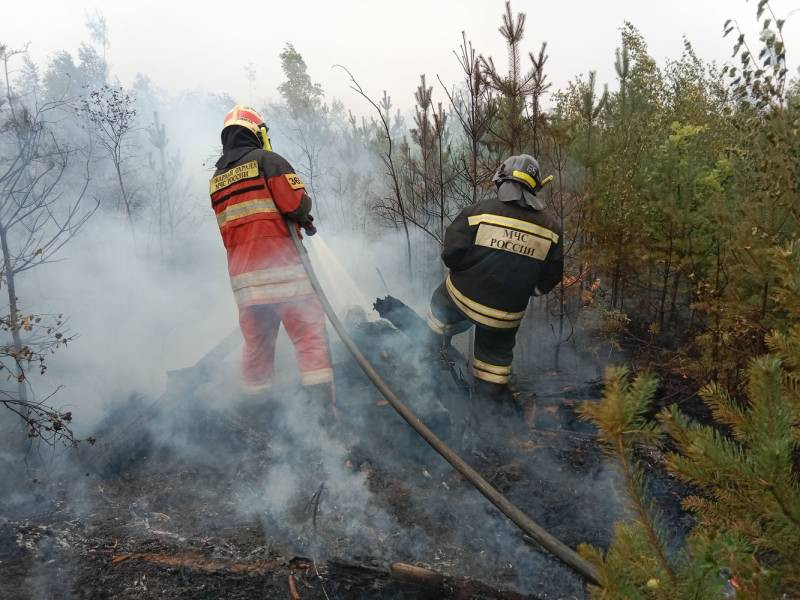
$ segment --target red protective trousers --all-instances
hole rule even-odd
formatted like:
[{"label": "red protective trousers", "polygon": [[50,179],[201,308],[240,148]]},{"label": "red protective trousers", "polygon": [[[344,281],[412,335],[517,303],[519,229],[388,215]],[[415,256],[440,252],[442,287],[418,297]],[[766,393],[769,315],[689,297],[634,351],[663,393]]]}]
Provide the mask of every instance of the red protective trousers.
[{"label": "red protective trousers", "polygon": [[246,391],[257,392],[268,389],[272,384],[276,339],[282,321],[295,349],[296,360],[300,370],[302,385],[315,385],[330,382],[332,376],[326,342],[324,313],[318,299],[314,295],[306,298],[281,303],[253,305],[240,309],[239,323],[245,340],[242,362],[242,384]]},{"label": "red protective trousers", "polygon": [[315,295],[290,236],[288,227],[299,227],[294,223],[287,224],[284,216],[298,210],[305,195],[304,185],[284,159],[274,153],[254,149],[236,161],[218,169],[210,183],[211,201],[228,255],[228,268],[232,288],[239,310],[241,331],[245,340],[241,376],[242,385],[246,392],[256,393],[268,389],[272,384],[277,333],[282,322],[294,346],[302,383],[307,386],[333,382],[326,340],[323,309]]}]

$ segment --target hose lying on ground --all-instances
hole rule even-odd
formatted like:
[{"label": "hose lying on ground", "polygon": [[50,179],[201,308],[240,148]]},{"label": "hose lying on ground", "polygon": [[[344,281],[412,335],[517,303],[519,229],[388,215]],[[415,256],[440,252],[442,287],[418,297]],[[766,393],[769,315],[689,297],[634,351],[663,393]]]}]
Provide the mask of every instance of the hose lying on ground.
[{"label": "hose lying on ground", "polygon": [[439,454],[449,463],[471,484],[515,524],[545,549],[592,583],[599,583],[599,575],[596,568],[570,548],[545,530],[512,503],[432,432],[392,391],[360,351],[337,316],[320,285],[295,226],[291,223],[287,223],[302,263],[309,277],[312,286],[329,320],[342,341],[366,375],[391,405],[410,426]]}]

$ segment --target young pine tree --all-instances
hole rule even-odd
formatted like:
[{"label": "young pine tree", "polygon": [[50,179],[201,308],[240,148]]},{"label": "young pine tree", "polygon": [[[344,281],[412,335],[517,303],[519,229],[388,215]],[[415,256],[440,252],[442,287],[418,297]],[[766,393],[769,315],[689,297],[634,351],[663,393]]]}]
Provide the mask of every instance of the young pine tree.
[{"label": "young pine tree", "polygon": [[653,376],[641,375],[631,382],[624,368],[610,369],[606,375],[606,388],[601,402],[582,406],[582,414],[600,429],[599,440],[619,462],[634,520],[616,525],[614,541],[606,554],[585,545],[581,550],[601,571],[601,586],[592,589],[593,598],[657,598],[667,600],[733,597],[763,599],[799,597],[800,589],[800,489],[796,460],[800,442],[800,326],[788,334],[774,333],[767,340],[774,353],[754,359],[747,370],[746,402],[739,401],[717,384],[704,386],[700,395],[727,433],[718,427],[693,423],[674,406],[661,412],[658,420],[676,448],[666,454],[666,469],[698,491],[684,500],[683,507],[696,515],[696,523],[679,553],[669,553],[663,532],[646,490],[642,469],[636,458],[635,445],[656,443],[659,433],[654,423],[645,418],[657,386]]}]

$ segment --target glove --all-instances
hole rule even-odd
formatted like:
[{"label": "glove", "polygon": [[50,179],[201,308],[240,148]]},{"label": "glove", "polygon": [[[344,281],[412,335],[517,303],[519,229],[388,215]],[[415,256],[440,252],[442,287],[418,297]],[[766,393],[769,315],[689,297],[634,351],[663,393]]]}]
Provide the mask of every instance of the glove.
[{"label": "glove", "polygon": [[306,221],[302,224],[305,234],[310,237],[316,234],[317,230],[313,222],[314,220],[313,216],[309,215]]}]

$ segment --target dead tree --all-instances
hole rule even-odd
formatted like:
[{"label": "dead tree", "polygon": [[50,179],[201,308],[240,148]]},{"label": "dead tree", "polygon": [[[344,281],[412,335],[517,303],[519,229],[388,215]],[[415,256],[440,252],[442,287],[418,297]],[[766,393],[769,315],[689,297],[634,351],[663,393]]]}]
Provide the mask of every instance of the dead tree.
[{"label": "dead tree", "polygon": [[113,165],[121,195],[121,205],[129,221],[133,224],[132,205],[130,191],[126,189],[124,179],[124,164],[128,157],[127,152],[127,138],[132,129],[136,113],[133,107],[134,98],[120,87],[115,87],[104,85],[98,90],[91,91],[88,98],[81,99],[81,109],[96,132],[98,140],[107,153]]},{"label": "dead tree", "polygon": [[294,118],[294,132],[297,136],[287,136],[288,140],[296,146],[302,155],[302,161],[298,167],[298,173],[302,176],[315,203],[317,217],[322,217],[324,213],[321,209],[323,205],[322,197],[318,190],[319,179],[323,176],[320,165],[321,144],[315,141],[322,137],[321,127],[316,127],[317,123],[308,123],[318,118],[317,114],[310,114],[303,119]]},{"label": "dead tree", "polygon": [[147,130],[149,141],[158,150],[159,162],[158,167],[150,157],[149,165],[152,171],[158,173],[156,194],[157,198],[157,230],[162,260],[164,255],[163,241],[166,228],[172,233],[174,229],[174,222],[171,208],[170,189],[168,177],[166,151],[168,140],[165,127],[160,121],[158,112],[154,112],[154,124]]},{"label": "dead tree", "polygon": [[[596,75],[595,71],[589,71],[588,82],[581,88],[580,105],[580,114],[586,124],[586,141],[584,165],[583,190],[584,200],[582,204],[583,215],[582,219],[586,221],[594,218],[594,194],[593,189],[595,165],[593,142],[593,136],[599,117],[607,104],[609,96],[607,86],[604,86],[602,94],[598,97],[596,89]],[[583,248],[591,248],[593,244],[592,228],[587,227],[582,242]],[[593,281],[594,275],[588,262],[582,269],[588,273],[588,279]],[[611,308],[616,308],[616,295],[612,294],[614,301]],[[626,70],[628,61],[626,52],[625,58]]]},{"label": "dead tree", "polygon": [[434,131],[437,143],[438,153],[438,159],[437,164],[438,170],[437,182],[439,190],[439,205],[438,209],[439,225],[439,237],[440,245],[444,245],[444,240],[446,208],[445,189],[444,158],[443,145],[446,132],[447,114],[443,111],[442,103],[438,103],[438,108],[433,112],[434,124]]},{"label": "dead tree", "polygon": [[[26,371],[34,363],[42,370],[44,354],[68,341],[60,330],[61,320],[46,325],[40,317],[22,314],[17,294],[17,279],[19,275],[52,260],[61,248],[69,242],[97,209],[98,202],[84,203],[89,183],[89,158],[85,155],[80,163],[83,175],[78,189],[70,194],[63,180],[68,168],[80,156],[79,152],[60,143],[52,132],[47,116],[65,107],[66,101],[51,102],[40,106],[26,104],[14,88],[10,74],[10,61],[21,51],[11,51],[0,45],[0,59],[3,67],[5,95],[0,102],[0,249],[2,253],[2,280],[6,285],[8,301],[8,316],[1,320],[2,326],[11,336],[10,344],[0,347],[0,360],[6,359],[1,368],[14,375],[17,383],[16,394],[4,393],[0,401],[9,408],[12,402],[26,414],[35,413],[35,403],[29,402]],[[27,423],[33,428],[33,420]]]},{"label": "dead tree", "polygon": [[155,111],[153,124],[146,130],[149,142],[157,150],[157,161],[152,155],[148,153],[148,165],[151,171],[157,175],[153,180],[156,200],[156,224],[160,256],[163,261],[171,252],[165,252],[165,241],[169,247],[174,243],[176,234],[181,224],[187,220],[188,216],[185,209],[181,211],[182,201],[189,196],[190,181],[181,178],[183,162],[180,153],[168,154],[169,140],[165,126],[160,120],[159,115]]},{"label": "dead tree", "polygon": [[391,124],[391,99],[384,90],[380,103],[376,103],[364,90],[347,68],[341,65],[333,65],[346,72],[350,79],[352,89],[368,102],[378,114],[378,123],[380,134],[384,142],[379,154],[391,183],[391,187],[393,195],[384,199],[389,203],[385,206],[390,212],[398,217],[404,231],[407,253],[407,262],[409,277],[413,276],[412,253],[409,224],[413,219],[401,188],[400,179],[400,171],[396,162]]},{"label": "dead tree", "polygon": [[463,72],[463,91],[449,91],[439,79],[440,83],[449,99],[453,112],[458,120],[467,143],[460,159],[461,174],[468,187],[467,192],[462,197],[461,205],[474,204],[479,200],[479,192],[488,182],[491,177],[492,169],[481,166],[481,149],[490,125],[497,112],[497,104],[491,89],[487,86],[481,70],[481,63],[471,42],[467,42],[464,32],[462,30],[462,44],[459,49],[461,53],[456,55]]},{"label": "dead tree", "polygon": [[[428,209],[431,198],[430,184],[432,179],[432,161],[431,156],[434,150],[434,136],[431,125],[430,113],[432,105],[432,86],[426,86],[426,78],[423,73],[420,77],[420,84],[415,93],[415,99],[416,103],[414,121],[416,127],[410,130],[411,137],[419,149],[420,162],[418,171],[421,177],[422,189],[417,207],[421,212]],[[412,161],[411,166],[415,166],[415,161]]]},{"label": "dead tree", "polygon": [[544,69],[548,58],[546,51],[547,43],[543,42],[537,56],[533,53],[529,53],[529,58],[532,64],[532,69],[533,77],[531,81],[531,88],[528,119],[532,131],[534,155],[538,158],[542,149],[542,129],[545,123],[544,114],[542,107],[542,98],[551,85],[547,80],[547,76]]},{"label": "dead tree", "polygon": [[[550,188],[551,205],[557,218],[562,235],[565,262],[571,254],[578,235],[574,235],[568,243],[566,239],[567,225],[567,207],[565,199],[565,190],[567,183],[564,177],[568,159],[567,151],[570,141],[570,134],[568,126],[561,121],[555,121],[549,128],[550,139],[551,143],[549,157],[556,174],[556,185]],[[554,368],[559,371],[560,365],[560,352],[563,343],[572,337],[572,330],[565,337],[565,327],[567,318],[574,329],[574,322],[570,317],[577,315],[576,307],[571,306],[569,293],[580,292],[577,277],[562,277],[557,288],[557,310],[555,314],[557,321],[557,333],[554,329],[555,339]],[[571,309],[575,311],[575,315],[572,314]]]},{"label": "dead tree", "polygon": [[96,9],[93,14],[86,14],[85,24],[93,41],[95,41],[102,49],[102,55],[104,64],[107,59],[107,51],[110,46],[109,31],[108,23],[103,13]]}]

